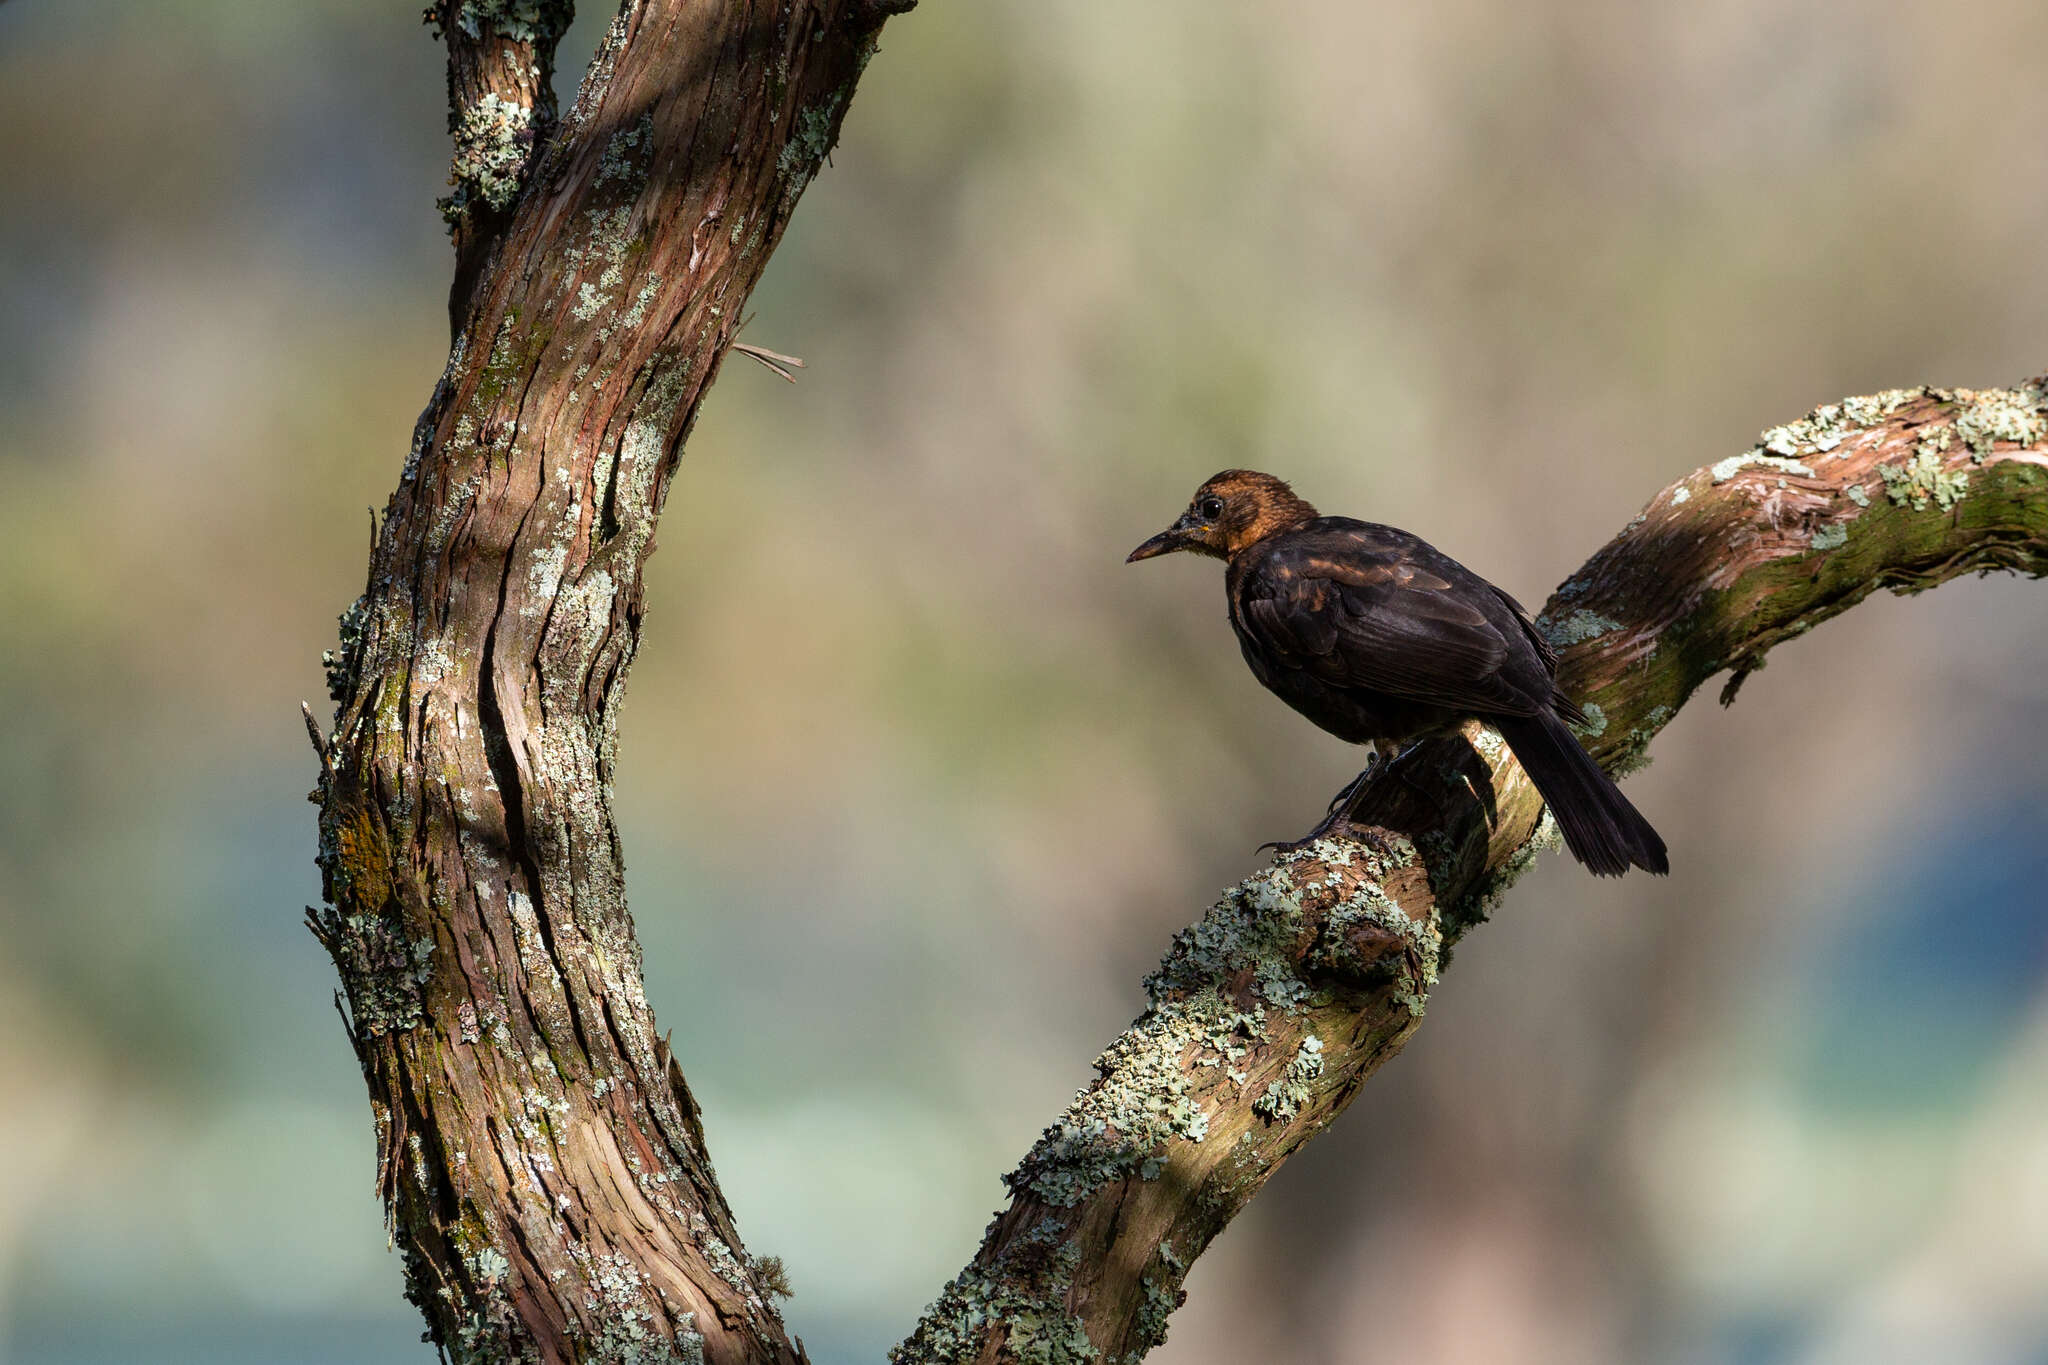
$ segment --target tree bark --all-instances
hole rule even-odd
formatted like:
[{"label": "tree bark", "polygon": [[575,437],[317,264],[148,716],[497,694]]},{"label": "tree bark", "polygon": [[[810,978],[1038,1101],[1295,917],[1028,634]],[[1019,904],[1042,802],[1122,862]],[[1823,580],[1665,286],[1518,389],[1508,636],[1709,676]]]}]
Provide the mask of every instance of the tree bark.
[{"label": "tree bark", "polygon": [[[990,1224],[977,1254],[890,1357],[899,1365],[1018,1360],[1043,1365],[1137,1361],[1162,1339],[1188,1267],[1290,1154],[1325,1128],[1420,1025],[1429,992],[1459,938],[1485,918],[1539,850],[1556,842],[1555,826],[1500,736],[1475,722],[1459,738],[1429,742],[1386,770],[1354,800],[1349,835],[1325,840],[1246,879],[1177,939],[1147,983],[1148,1009],[1096,1060],[1098,1075],[1007,1178],[1013,1203]],[[2048,378],[2009,391],[1909,390],[1844,401],[1764,434],[1755,448],[1675,482],[1550,598],[1540,622],[1561,653],[1560,683],[1590,717],[1582,740],[1611,772],[1641,766],[1649,742],[1704,681],[1727,669],[1724,705],[1775,644],[1804,632],[1881,588],[1912,594],[1970,572],[2048,573]]]},{"label": "tree bark", "polygon": [[[454,345],[373,544],[368,581],[328,662],[334,726],[316,725],[324,905],[309,917],[336,964],[379,1135],[378,1185],[433,1341],[457,1361],[799,1362],[805,1357],[774,1306],[780,1271],[742,1248],[705,1150],[696,1106],[646,1004],[609,797],[619,706],[641,624],[641,572],[684,437],[786,218],[830,147],[880,25],[904,0],[625,0],[566,119],[557,122],[548,83],[565,0],[439,0],[429,12],[450,53]],[[1008,1178],[1015,1199],[894,1358],[900,1362],[1137,1360],[1162,1338],[1188,1266],[1290,1153],[1328,1124],[1415,1029],[1447,956],[1555,833],[1499,736],[1477,726],[1413,752],[1355,799],[1350,833],[1276,860],[1181,934],[1148,984],[1149,1008],[1098,1060],[1099,1075]],[[1707,677],[1759,668],[1768,649],[1882,588],[1914,592],[1970,571],[2048,569],[2048,380],[2011,391],[1900,391],[1830,406],[1666,490],[1552,599],[1543,619],[1564,653],[1563,685],[1586,704],[1592,752],[1622,771]]]},{"label": "tree bark", "polygon": [[683,439],[789,214],[829,148],[889,6],[861,0],[625,0],[566,119],[556,126],[547,76],[571,7],[560,0],[444,0],[429,12],[449,45],[456,192],[447,203],[457,249],[453,348],[376,536],[364,596],[346,612],[328,676],[338,712],[319,747],[323,907],[309,917],[337,965],[379,1135],[379,1187],[431,1338],[458,1361],[802,1361],[773,1302],[780,1272],[744,1251],[704,1149],[696,1108],[646,1004],[611,809],[610,782],[621,694],[640,631],[643,566]]}]

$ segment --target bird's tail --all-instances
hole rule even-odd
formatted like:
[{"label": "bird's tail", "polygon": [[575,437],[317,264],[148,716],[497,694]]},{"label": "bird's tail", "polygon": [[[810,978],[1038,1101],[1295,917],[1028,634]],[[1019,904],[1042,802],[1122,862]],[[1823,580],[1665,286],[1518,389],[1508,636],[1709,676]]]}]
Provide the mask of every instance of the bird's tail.
[{"label": "bird's tail", "polygon": [[1576,739],[1558,715],[1548,710],[1533,716],[1491,718],[1549,806],[1573,855],[1595,875],[1620,876],[1632,865],[1660,875],[1669,872],[1664,841]]}]

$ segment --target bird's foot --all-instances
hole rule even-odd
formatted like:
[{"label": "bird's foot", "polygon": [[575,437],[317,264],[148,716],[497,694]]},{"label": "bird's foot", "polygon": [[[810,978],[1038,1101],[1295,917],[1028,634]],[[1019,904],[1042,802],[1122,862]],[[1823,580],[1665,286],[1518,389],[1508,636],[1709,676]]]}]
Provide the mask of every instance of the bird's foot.
[{"label": "bird's foot", "polygon": [[1354,798],[1384,766],[1387,760],[1375,742],[1367,746],[1370,750],[1366,767],[1334,797],[1327,808],[1327,812],[1331,814],[1347,809]]},{"label": "bird's foot", "polygon": [[1315,828],[1302,838],[1292,841],[1271,841],[1261,844],[1254,854],[1273,850],[1278,857],[1303,851],[1323,839],[1340,830],[1348,832],[1353,828],[1346,816],[1334,808]]},{"label": "bird's foot", "polygon": [[1322,821],[1303,838],[1293,841],[1270,841],[1259,846],[1255,853],[1262,853],[1270,849],[1283,856],[1303,850],[1340,828],[1351,829],[1348,817],[1353,800],[1384,766],[1385,757],[1375,749],[1371,762],[1332,800]]}]

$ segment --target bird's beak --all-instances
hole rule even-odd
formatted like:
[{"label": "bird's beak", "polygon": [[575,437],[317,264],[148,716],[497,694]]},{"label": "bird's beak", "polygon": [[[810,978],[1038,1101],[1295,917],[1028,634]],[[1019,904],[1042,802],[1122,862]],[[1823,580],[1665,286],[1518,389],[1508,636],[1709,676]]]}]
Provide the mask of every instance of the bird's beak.
[{"label": "bird's beak", "polygon": [[1193,530],[1185,516],[1180,522],[1145,541],[1130,553],[1126,562],[1131,563],[1187,549],[1193,541]]}]

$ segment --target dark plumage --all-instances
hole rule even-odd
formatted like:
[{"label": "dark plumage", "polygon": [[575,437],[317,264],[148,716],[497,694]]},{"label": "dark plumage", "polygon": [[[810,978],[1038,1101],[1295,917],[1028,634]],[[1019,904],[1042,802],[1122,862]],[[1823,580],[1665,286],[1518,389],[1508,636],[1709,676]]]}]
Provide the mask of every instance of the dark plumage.
[{"label": "dark plumage", "polygon": [[1555,687],[1556,654],[1523,608],[1506,594],[1410,533],[1388,526],[1320,514],[1278,477],[1233,469],[1204,482],[1179,521],[1132,552],[1130,562],[1184,549],[1225,560],[1230,619],[1249,667],[1261,683],[1321,728],[1351,743],[1371,742],[1385,755],[1422,738],[1451,732],[1475,716],[1499,731],[1548,803],[1574,856],[1597,875],[1621,875],[1632,865],[1659,874],[1669,871],[1664,842],[1566,728],[1585,719],[1577,706]]}]

